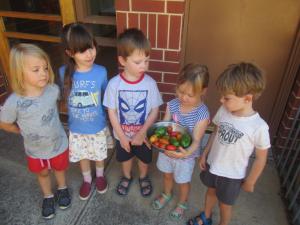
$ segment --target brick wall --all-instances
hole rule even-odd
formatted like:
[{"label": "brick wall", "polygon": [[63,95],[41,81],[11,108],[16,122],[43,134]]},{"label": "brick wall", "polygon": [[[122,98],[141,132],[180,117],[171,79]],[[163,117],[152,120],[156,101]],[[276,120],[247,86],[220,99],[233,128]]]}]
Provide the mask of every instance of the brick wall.
[{"label": "brick wall", "polygon": [[[151,42],[152,49],[150,55],[150,59],[149,74],[156,80],[164,101],[166,102],[173,98],[174,98],[175,86],[180,68],[180,64],[182,45],[182,38],[183,24],[185,5],[185,0],[116,0],[115,6],[116,10],[117,32],[121,33],[124,29],[134,27],[141,29]],[[161,116],[165,109],[165,104],[161,109]]]},{"label": "brick wall", "polygon": [[[299,120],[300,116],[299,114],[297,118],[297,112],[300,107],[300,66],[291,92],[289,96],[287,104],[285,108],[284,114],[282,118],[278,129],[276,141],[275,140],[274,146],[276,151],[274,152],[280,154],[284,147],[291,147],[293,139],[300,140],[299,133],[297,137],[296,138],[297,133],[294,131],[300,126],[300,122]],[[286,142],[289,135],[290,133],[290,141],[287,143]],[[294,132],[291,132],[291,128],[293,128]],[[284,146],[286,143],[287,145],[288,146]],[[295,148],[298,146],[294,146]]]}]

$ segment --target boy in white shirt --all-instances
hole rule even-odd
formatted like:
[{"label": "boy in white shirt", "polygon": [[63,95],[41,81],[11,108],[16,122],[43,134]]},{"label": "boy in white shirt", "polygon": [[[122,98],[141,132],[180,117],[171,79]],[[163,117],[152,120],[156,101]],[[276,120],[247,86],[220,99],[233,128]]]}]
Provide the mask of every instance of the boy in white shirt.
[{"label": "boy in white shirt", "polygon": [[[267,150],[270,146],[269,129],[267,124],[253,108],[253,101],[259,97],[265,88],[265,81],[261,71],[257,67],[250,63],[243,63],[231,65],[220,75],[216,82],[217,87],[221,94],[221,106],[213,119],[215,128],[202,155],[199,160],[199,166],[202,171],[200,177],[203,183],[208,187],[205,198],[205,204],[204,211],[197,216],[189,220],[187,224],[194,225],[198,224],[211,225],[212,221],[211,217],[214,206],[218,201],[220,210],[220,225],[228,225],[231,219],[232,209],[241,188],[245,191],[253,193],[255,184],[262,172],[267,160]],[[248,174],[246,172],[250,157],[255,149],[255,160]]]}]

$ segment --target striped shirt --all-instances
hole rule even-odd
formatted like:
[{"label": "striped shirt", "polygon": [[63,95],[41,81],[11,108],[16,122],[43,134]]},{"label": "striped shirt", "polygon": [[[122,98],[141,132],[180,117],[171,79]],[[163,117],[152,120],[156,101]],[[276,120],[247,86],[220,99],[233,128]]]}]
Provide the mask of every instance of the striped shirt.
[{"label": "striped shirt", "polygon": [[[178,98],[176,98],[167,103],[169,104],[168,105],[169,109],[173,121],[181,125],[189,130],[192,135],[193,131],[193,130],[195,126],[199,121],[209,119],[210,117],[209,111],[207,106],[203,103],[194,108],[193,110],[187,113],[182,113],[180,110],[180,102]],[[199,145],[199,150],[196,151],[190,156],[187,158],[194,158],[200,155],[200,147]]]}]

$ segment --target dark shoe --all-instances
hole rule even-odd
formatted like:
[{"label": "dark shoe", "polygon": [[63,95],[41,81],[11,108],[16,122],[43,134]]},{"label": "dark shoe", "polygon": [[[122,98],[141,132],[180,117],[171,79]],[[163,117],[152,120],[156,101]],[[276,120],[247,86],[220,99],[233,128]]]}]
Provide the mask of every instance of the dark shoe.
[{"label": "dark shoe", "polygon": [[108,187],[108,185],[105,177],[103,176],[99,177],[97,177],[96,180],[96,184],[97,192],[101,194],[103,194],[107,191]]},{"label": "dark shoe", "polygon": [[64,188],[64,189],[57,190],[56,195],[56,200],[58,203],[59,208],[62,209],[67,209],[71,204],[71,198],[69,193],[68,188]]},{"label": "dark shoe", "polygon": [[126,196],[128,194],[130,186],[132,182],[133,178],[131,178],[129,179],[123,176],[120,180],[116,191],[118,195],[122,196]]},{"label": "dark shoe", "polygon": [[87,182],[83,182],[80,189],[79,198],[82,200],[86,200],[90,197],[91,193],[91,184]]},{"label": "dark shoe", "polygon": [[152,190],[153,190],[150,178],[147,176],[143,177],[145,178],[139,178],[140,190],[142,196],[144,197],[148,197],[152,194]]},{"label": "dark shoe", "polygon": [[45,219],[50,219],[54,217],[55,213],[55,202],[54,197],[50,197],[52,198],[45,198],[43,199],[42,208],[42,217]]}]

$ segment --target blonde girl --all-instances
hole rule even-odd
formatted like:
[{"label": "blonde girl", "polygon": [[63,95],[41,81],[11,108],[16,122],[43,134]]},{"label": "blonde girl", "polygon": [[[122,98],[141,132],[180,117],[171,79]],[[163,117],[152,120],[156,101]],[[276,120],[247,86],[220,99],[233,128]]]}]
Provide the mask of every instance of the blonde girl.
[{"label": "blonde girl", "polygon": [[[57,106],[57,101],[60,95],[58,86],[53,83],[54,79],[54,75],[47,54],[40,48],[32,44],[18,44],[11,49],[10,56],[10,64],[11,84],[14,92],[9,96],[1,110],[0,121],[1,128],[9,132],[17,133],[23,135],[25,151],[27,158],[29,170],[37,175],[38,181],[44,197],[42,205],[42,216],[46,219],[54,218],[55,212],[55,204],[58,203],[59,208],[64,209],[68,208],[72,202],[66,185],[65,176],[65,171],[68,166],[68,156],[69,156],[67,136],[60,122]],[[51,189],[50,169],[54,171],[55,176],[58,188],[54,195]]]},{"label": "blonde girl", "polygon": [[102,96],[107,84],[107,72],[105,67],[94,63],[97,51],[97,44],[91,32],[83,25],[79,23],[72,23],[64,26],[62,34],[62,42],[67,58],[66,65],[60,68],[61,81],[65,84],[70,84],[65,86],[71,89],[64,94],[69,93],[68,98],[69,127],[70,133],[69,138],[70,162],[79,162],[83,178],[83,181],[79,191],[79,199],[86,200],[90,197],[92,184],[91,161],[95,161],[96,171],[96,177],[95,182],[98,193],[102,194],[107,191],[108,185],[104,173],[104,159],[107,158],[107,142],[106,140],[108,132],[106,116],[102,103]]},{"label": "blonde girl", "polygon": [[192,135],[193,139],[192,143],[188,148],[184,149],[180,147],[178,152],[171,152],[159,153],[157,164],[158,169],[163,172],[164,178],[164,183],[163,192],[153,201],[152,206],[153,208],[158,210],[162,208],[172,199],[173,195],[174,180],[179,186],[179,190],[178,203],[173,211],[171,211],[170,216],[173,219],[181,219],[185,211],[188,207],[188,198],[190,190],[190,183],[195,163],[195,158],[200,154],[200,143],[209,122],[209,112],[207,107],[203,102],[203,97],[205,94],[208,86],[209,76],[207,67],[199,64],[188,64],[183,69],[180,74],[176,90],[177,98],[174,99],[167,103],[166,113],[163,120],[176,122],[188,129]]}]

